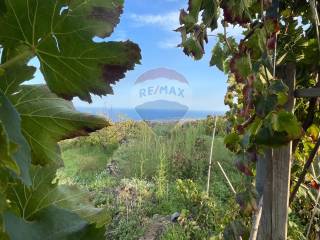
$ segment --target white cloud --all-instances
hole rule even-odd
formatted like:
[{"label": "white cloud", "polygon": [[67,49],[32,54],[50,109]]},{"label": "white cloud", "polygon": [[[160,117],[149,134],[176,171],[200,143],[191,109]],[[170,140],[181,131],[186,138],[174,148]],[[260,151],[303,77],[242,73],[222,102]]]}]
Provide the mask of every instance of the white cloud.
[{"label": "white cloud", "polygon": [[[241,26],[237,25],[234,27],[230,25],[226,28],[227,36],[232,36],[236,38],[241,37],[244,29]],[[209,34],[211,35],[215,35],[219,33],[224,33],[224,28],[222,24],[221,25],[222,16],[220,16],[218,20],[218,28],[213,31],[208,33]]]},{"label": "white cloud", "polygon": [[140,15],[136,14],[132,14],[129,16],[138,26],[142,26],[149,25],[157,27],[158,26],[169,30],[173,30],[179,27],[179,11],[172,11],[174,12],[169,12],[162,14],[144,14]]}]

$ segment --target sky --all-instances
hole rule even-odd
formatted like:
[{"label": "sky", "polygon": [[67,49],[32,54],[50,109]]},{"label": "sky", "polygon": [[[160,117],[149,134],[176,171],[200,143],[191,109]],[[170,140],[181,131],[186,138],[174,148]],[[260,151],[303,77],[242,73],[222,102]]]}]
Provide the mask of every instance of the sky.
[{"label": "sky", "polygon": [[[112,36],[103,41],[107,41],[111,40],[120,41],[130,40],[140,45],[142,57],[141,64],[136,66],[134,70],[127,72],[126,77],[119,82],[113,87],[115,94],[104,97],[93,96],[93,102],[91,105],[74,98],[74,106],[83,107],[133,108],[129,95],[134,86],[134,83],[139,76],[149,70],[162,67],[175,70],[184,76],[187,80],[192,93],[189,103],[189,109],[195,110],[218,111],[224,111],[228,109],[224,104],[224,95],[227,89],[226,81],[227,77],[215,67],[210,67],[209,64],[211,56],[211,51],[216,41],[216,37],[211,36],[206,47],[206,53],[202,60],[196,61],[184,54],[181,48],[176,47],[180,42],[180,34],[174,31],[179,25],[179,11],[183,8],[187,8],[187,0],[125,0],[124,11],[121,17],[121,22],[116,28]],[[34,82],[38,83],[42,81],[41,73],[37,72]],[[239,35],[241,31],[238,29],[231,29],[231,34]],[[222,31],[221,27],[216,31]],[[94,39],[97,41],[102,41],[101,39]]]}]

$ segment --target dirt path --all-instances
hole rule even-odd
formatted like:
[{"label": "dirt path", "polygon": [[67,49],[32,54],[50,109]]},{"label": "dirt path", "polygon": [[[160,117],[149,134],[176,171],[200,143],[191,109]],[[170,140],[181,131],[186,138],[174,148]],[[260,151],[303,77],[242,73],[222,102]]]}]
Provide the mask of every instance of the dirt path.
[{"label": "dirt path", "polygon": [[163,234],[167,227],[170,223],[170,217],[157,216],[153,218],[153,219],[146,231],[143,237],[142,237],[138,240],[159,240],[162,234]]}]

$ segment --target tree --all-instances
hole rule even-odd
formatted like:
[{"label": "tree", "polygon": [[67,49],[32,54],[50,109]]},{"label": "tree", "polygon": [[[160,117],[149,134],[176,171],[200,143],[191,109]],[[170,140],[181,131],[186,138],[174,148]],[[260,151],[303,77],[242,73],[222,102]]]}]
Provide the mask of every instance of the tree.
[{"label": "tree", "polygon": [[[315,1],[273,0],[245,0],[241,1],[231,0],[190,0],[187,11],[181,9],[180,18],[181,27],[176,30],[181,33],[182,41],[181,46],[185,54],[197,60],[202,58],[211,31],[221,27],[223,31],[217,34],[217,42],[212,51],[212,58],[209,65],[216,67],[228,75],[228,88],[225,99],[225,104],[229,106],[230,110],[227,114],[230,123],[233,127],[225,139],[225,143],[229,149],[237,154],[237,166],[245,175],[256,177],[256,186],[259,194],[263,196],[263,210],[258,239],[286,239],[287,233],[287,228],[290,172],[291,164],[302,167],[303,163],[301,157],[302,153],[308,154],[305,143],[315,146],[318,136],[311,138],[310,130],[311,126],[315,132],[319,132],[319,113],[317,115],[319,90],[319,75],[320,53],[319,22],[318,13],[320,9],[319,3]],[[243,27],[243,34],[241,41],[227,34],[228,27],[237,25]],[[299,176],[301,169],[293,173]],[[247,197],[246,202],[252,202],[251,198]],[[294,100],[294,96],[303,97]],[[242,206],[247,206],[241,200]],[[315,88],[310,91],[306,88]],[[254,169],[257,161],[256,172]]]},{"label": "tree", "polygon": [[[75,97],[91,102],[91,94],[104,95],[112,93],[112,84],[124,77],[127,70],[131,70],[141,59],[139,46],[129,41],[123,42],[105,42],[97,43],[93,41],[94,37],[104,38],[110,36],[118,23],[123,7],[123,0],[108,1],[88,0],[67,1],[63,0],[31,0],[27,1],[15,0],[5,0],[0,2],[0,115],[0,239],[46,239],[49,235],[51,239],[104,239],[104,228],[100,228],[107,219],[100,218],[107,215],[103,210],[90,207],[85,195],[78,190],[59,186],[54,182],[56,170],[62,163],[59,147],[57,141],[86,134],[109,125],[105,118],[78,113],[69,101]],[[24,83],[33,78],[36,68],[28,63],[35,57],[40,63],[40,70],[47,85],[25,85]]]}]

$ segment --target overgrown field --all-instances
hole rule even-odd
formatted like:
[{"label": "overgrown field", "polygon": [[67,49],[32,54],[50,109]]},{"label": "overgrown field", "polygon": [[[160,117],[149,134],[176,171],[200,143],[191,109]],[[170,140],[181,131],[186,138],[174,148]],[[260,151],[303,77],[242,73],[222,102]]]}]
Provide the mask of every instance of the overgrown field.
[{"label": "overgrown field", "polygon": [[[171,123],[160,123],[149,125],[144,122],[127,121],[118,123],[92,134],[88,137],[82,137],[60,143],[65,166],[58,171],[59,184],[77,185],[89,192],[90,198],[95,206],[105,208],[108,215],[106,226],[106,239],[127,240],[143,239],[154,235],[156,239],[168,240],[203,239],[233,239],[233,232],[235,228],[249,235],[250,223],[250,216],[246,215],[255,204],[238,205],[235,196],[217,163],[221,164],[236,192],[240,193],[245,190],[252,181],[250,177],[244,176],[235,166],[234,155],[225,148],[223,140],[226,127],[222,118],[219,118],[213,152],[213,161],[209,197],[206,193],[207,178],[213,125],[213,118],[207,120],[187,122],[177,124]],[[228,226],[230,222],[234,224]]]}]

